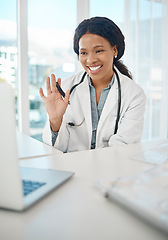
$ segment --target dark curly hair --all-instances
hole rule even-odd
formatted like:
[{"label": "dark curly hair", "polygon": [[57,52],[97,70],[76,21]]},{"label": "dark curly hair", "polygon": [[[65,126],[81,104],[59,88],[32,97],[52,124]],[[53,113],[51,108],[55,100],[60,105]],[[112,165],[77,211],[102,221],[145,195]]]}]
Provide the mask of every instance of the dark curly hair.
[{"label": "dark curly hair", "polygon": [[132,79],[132,75],[128,70],[126,66],[120,61],[118,60],[123,56],[125,49],[125,38],[118,26],[111,20],[105,17],[92,17],[94,18],[87,19],[81,22],[78,26],[75,31],[74,38],[74,51],[78,56],[79,54],[79,41],[82,36],[87,33],[95,34],[100,36],[108,40],[112,47],[116,45],[118,52],[117,58],[114,58],[114,64],[118,69],[121,73],[127,76]]}]

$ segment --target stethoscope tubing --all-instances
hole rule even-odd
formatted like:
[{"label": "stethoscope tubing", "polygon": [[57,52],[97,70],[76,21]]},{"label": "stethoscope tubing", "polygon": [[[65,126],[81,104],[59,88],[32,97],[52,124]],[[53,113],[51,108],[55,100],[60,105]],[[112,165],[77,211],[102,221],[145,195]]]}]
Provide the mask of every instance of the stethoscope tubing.
[{"label": "stethoscope tubing", "polygon": [[115,127],[114,132],[114,134],[116,134],[118,129],[118,125],[120,117],[121,102],[121,85],[119,77],[117,72],[113,67],[113,71],[115,72],[117,80],[118,86],[118,102],[117,115]]},{"label": "stethoscope tubing", "polygon": [[[115,74],[117,79],[118,89],[118,103],[117,114],[115,126],[114,130],[114,134],[116,134],[118,129],[118,125],[120,117],[121,101],[121,86],[119,77],[117,72],[113,67],[113,70]],[[72,93],[75,88],[83,82],[85,77],[87,73],[88,72],[84,72],[84,74],[82,76],[81,81],[73,86],[72,87],[70,90],[70,94]],[[56,81],[56,86],[58,90],[64,99],[65,96],[65,93]],[[69,103],[70,105],[70,102]]]}]

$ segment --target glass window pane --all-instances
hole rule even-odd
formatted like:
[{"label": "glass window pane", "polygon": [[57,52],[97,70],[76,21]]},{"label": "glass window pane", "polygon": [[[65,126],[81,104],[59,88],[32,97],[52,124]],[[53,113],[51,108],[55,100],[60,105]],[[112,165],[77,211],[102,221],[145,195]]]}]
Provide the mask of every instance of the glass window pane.
[{"label": "glass window pane", "polygon": [[[96,0],[90,0],[90,16],[106,16],[113,20],[121,29],[125,36],[126,48],[123,59],[124,63],[133,74],[134,81],[138,83],[144,90],[146,92],[147,98],[143,139],[146,140],[162,138],[166,137],[165,133],[167,130],[164,119],[167,119],[168,112],[163,103],[167,101],[167,96],[164,89],[166,85],[166,68],[164,63],[168,61],[165,57],[165,51],[167,43],[164,33],[165,33],[166,25],[163,13],[167,4],[168,7],[167,1],[157,1],[141,0],[137,1],[131,0],[123,0],[115,1],[108,0],[100,2],[96,5]],[[164,132],[163,126],[165,126],[165,130]]]},{"label": "glass window pane", "polygon": [[[16,104],[17,106],[17,26],[16,21],[17,17],[17,13],[16,8],[17,10],[16,0],[4,0],[6,1],[1,1],[0,22],[0,79],[4,79],[12,84],[15,90],[15,94]],[[17,112],[17,107],[16,110]]]},{"label": "glass window pane", "polygon": [[46,77],[50,75],[51,73],[55,73],[57,78],[59,77],[63,79],[68,77],[76,73],[76,69],[77,59],[75,54],[73,51],[73,37],[74,31],[76,27],[77,17],[77,11],[76,0],[68,1],[70,0],[65,0],[61,1],[57,0],[50,0],[46,1],[36,0],[28,0],[28,29],[29,51],[28,50],[29,57],[29,81],[30,117],[30,132],[33,137],[41,141],[42,132],[46,121],[46,112],[38,91],[39,87],[43,87],[45,90],[45,83]]},{"label": "glass window pane", "polygon": [[99,1],[99,2],[96,0],[90,0],[90,17],[98,16],[107,17],[113,20],[116,24],[121,23],[122,23],[124,19],[123,20],[124,14],[124,0],[111,0]]}]

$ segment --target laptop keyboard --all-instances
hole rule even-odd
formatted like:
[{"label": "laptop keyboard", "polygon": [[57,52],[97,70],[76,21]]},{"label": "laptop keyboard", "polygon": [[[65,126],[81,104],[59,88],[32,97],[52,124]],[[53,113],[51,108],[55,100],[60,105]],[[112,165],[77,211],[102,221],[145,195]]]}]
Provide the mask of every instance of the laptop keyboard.
[{"label": "laptop keyboard", "polygon": [[28,180],[22,180],[24,193],[24,196],[28,195],[28,194],[42,186],[46,184],[45,182],[30,181]]}]

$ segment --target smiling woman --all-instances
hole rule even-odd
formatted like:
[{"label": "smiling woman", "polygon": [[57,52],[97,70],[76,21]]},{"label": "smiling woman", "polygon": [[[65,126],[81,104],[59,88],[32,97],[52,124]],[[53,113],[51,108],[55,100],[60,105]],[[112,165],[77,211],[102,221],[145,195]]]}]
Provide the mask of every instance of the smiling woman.
[{"label": "smiling woman", "polygon": [[54,74],[51,75],[51,83],[49,76],[46,81],[47,97],[41,88],[39,90],[47,111],[49,119],[44,130],[43,141],[49,144],[64,152],[84,150],[139,142],[141,138],[143,127],[143,118],[146,99],[143,90],[131,80],[131,75],[125,66],[119,59],[123,56],[125,48],[124,36],[116,24],[108,18],[100,17],[96,17],[85,20],[79,24],[75,31],[74,40],[74,50],[77,55],[85,71],[77,74],[67,79],[62,82],[63,89],[66,90],[65,95],[61,87],[61,80],[59,77],[57,82]]},{"label": "smiling woman", "polygon": [[113,59],[116,55],[117,57],[117,51],[118,53],[116,46],[112,47],[108,41],[104,38],[98,35],[87,33],[89,34],[85,34],[80,38],[79,43],[79,60],[81,63],[86,72],[90,75],[92,75],[91,79],[94,86],[96,84],[95,77],[98,76],[98,80],[104,85],[109,84],[110,81],[113,74],[113,70],[111,66],[113,65]]},{"label": "smiling woman", "polygon": [[106,89],[111,81],[113,74],[113,60],[115,56],[117,56],[118,51],[116,46],[111,46],[108,40],[107,40],[99,35],[87,33],[89,34],[85,34],[80,38],[79,43],[79,60],[85,70],[89,75],[91,79],[92,85],[95,89],[96,93],[96,98],[97,106],[99,101],[100,97],[100,94],[105,87]]}]

